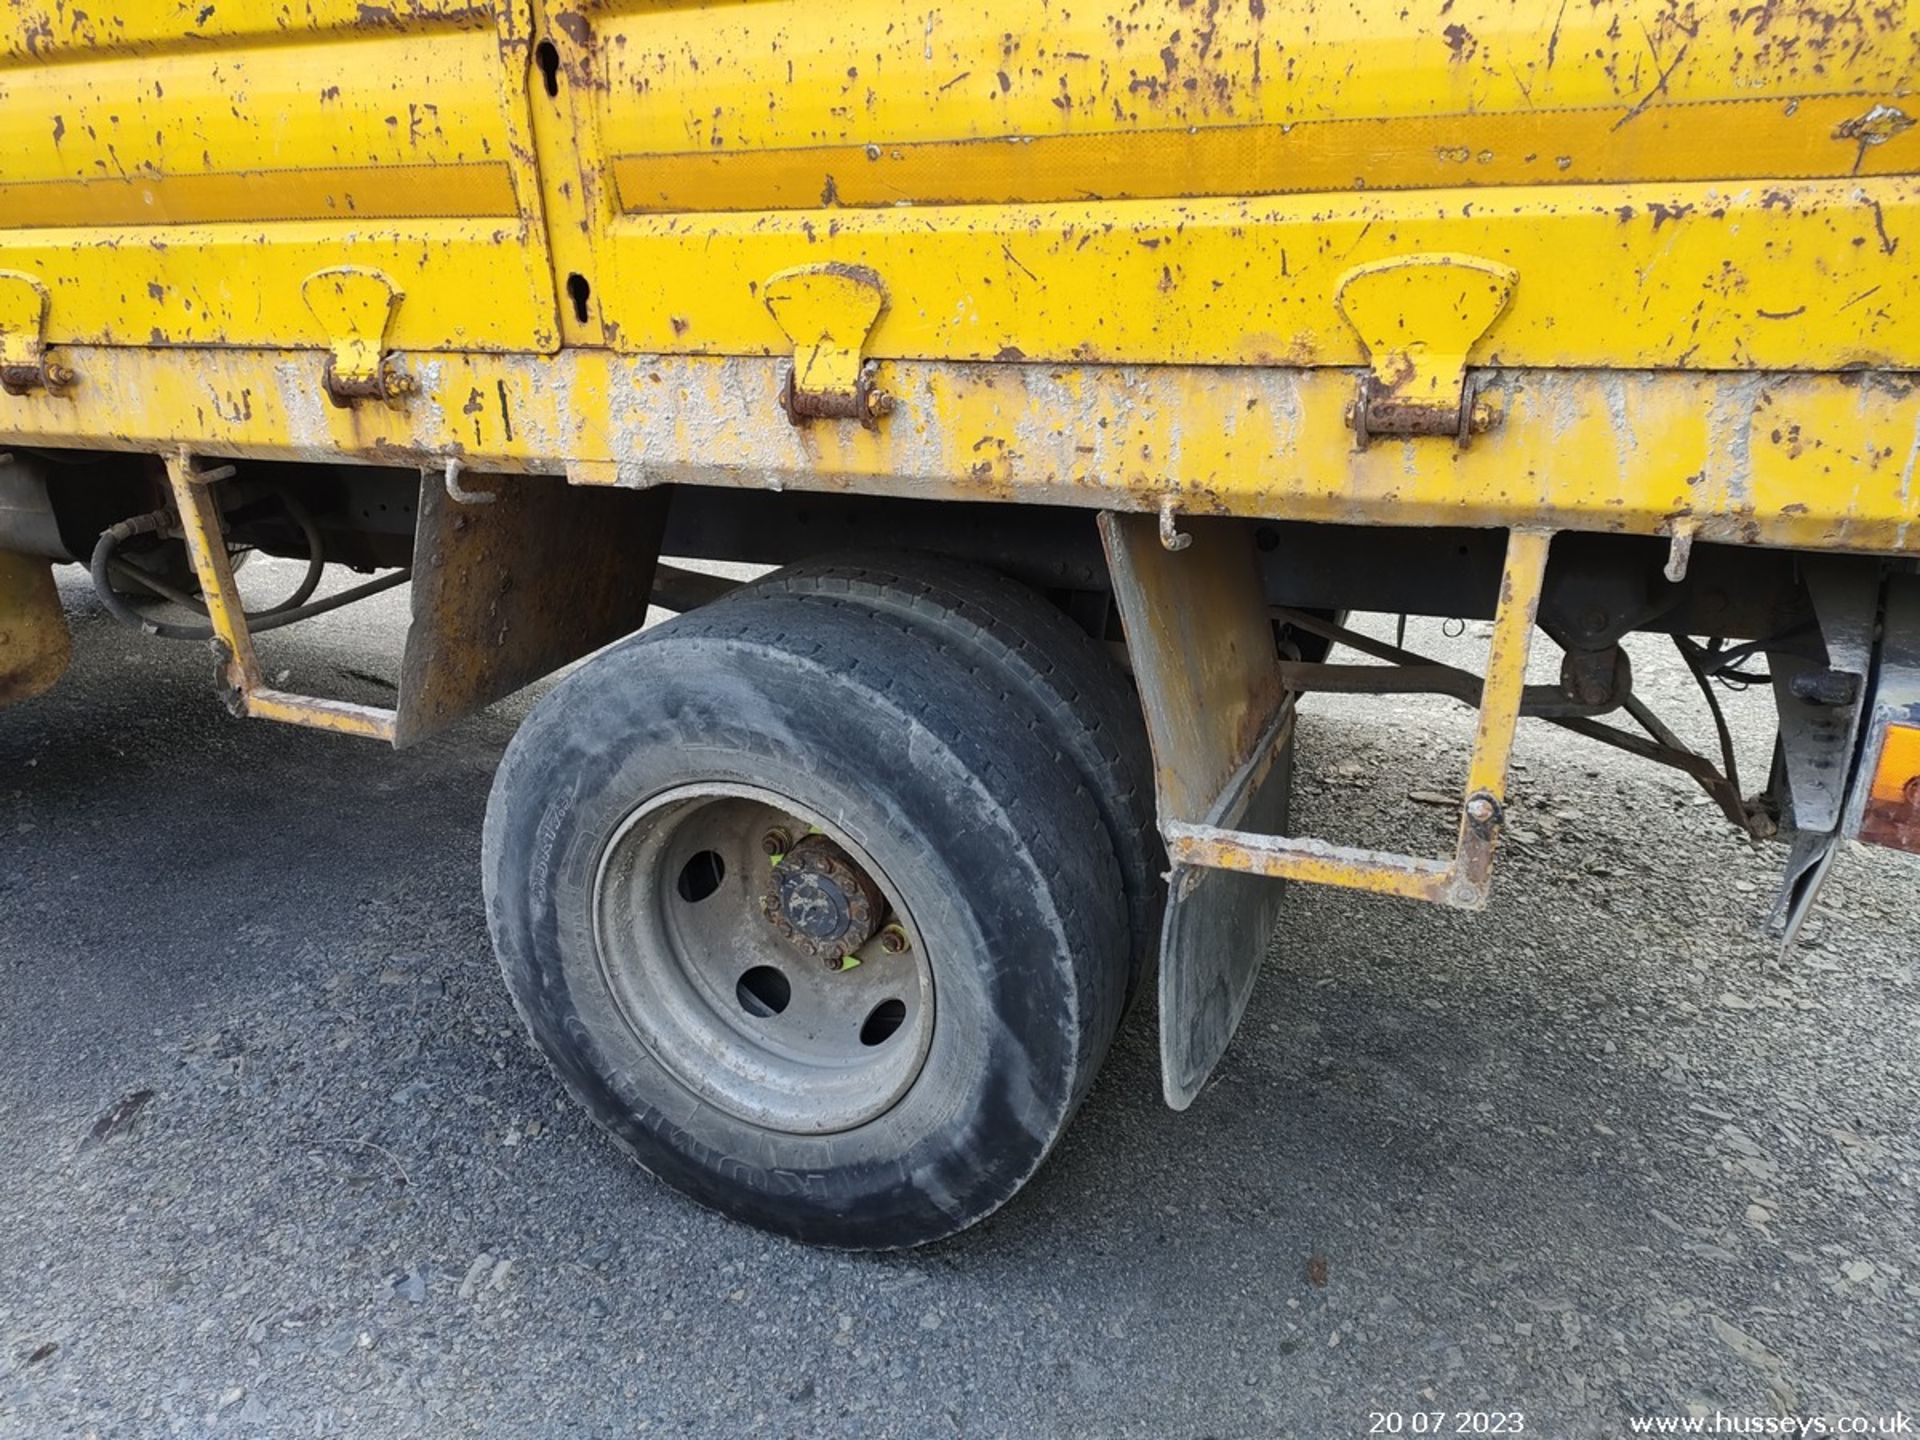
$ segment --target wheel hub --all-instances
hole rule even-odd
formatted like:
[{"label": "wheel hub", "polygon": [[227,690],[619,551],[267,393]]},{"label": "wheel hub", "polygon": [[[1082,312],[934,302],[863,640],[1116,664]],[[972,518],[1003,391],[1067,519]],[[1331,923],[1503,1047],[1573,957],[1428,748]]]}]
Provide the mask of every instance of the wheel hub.
[{"label": "wheel hub", "polygon": [[661,1065],[692,1093],[741,1120],[791,1134],[831,1134],[864,1125],[889,1110],[915,1083],[932,1043],[935,1001],[930,953],[910,910],[882,867],[852,840],[826,831],[827,820],[766,789],[724,782],[694,783],[650,797],[625,818],[603,851],[594,887],[595,945],[599,967],[624,1023]]},{"label": "wheel hub", "polygon": [[880,930],[887,906],[879,887],[841,846],[822,834],[806,835],[772,865],[768,889],[761,901],[763,914],[779,935],[801,952],[836,969]]}]

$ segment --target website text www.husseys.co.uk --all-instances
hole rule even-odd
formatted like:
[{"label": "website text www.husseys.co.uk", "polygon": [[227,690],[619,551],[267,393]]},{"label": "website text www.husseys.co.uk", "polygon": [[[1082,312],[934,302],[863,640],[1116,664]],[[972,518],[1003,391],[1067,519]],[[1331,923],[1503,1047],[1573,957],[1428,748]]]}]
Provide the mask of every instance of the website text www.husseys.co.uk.
[{"label": "website text www.husseys.co.uk", "polygon": [[1739,1436],[1788,1437],[1792,1440],[1812,1440],[1816,1437],[1883,1437],[1906,1436],[1920,1438],[1914,1417],[1902,1412],[1878,1416],[1787,1416],[1715,1412],[1710,1415],[1667,1416],[1642,1416],[1629,1421],[1628,1434],[1636,1436]]}]

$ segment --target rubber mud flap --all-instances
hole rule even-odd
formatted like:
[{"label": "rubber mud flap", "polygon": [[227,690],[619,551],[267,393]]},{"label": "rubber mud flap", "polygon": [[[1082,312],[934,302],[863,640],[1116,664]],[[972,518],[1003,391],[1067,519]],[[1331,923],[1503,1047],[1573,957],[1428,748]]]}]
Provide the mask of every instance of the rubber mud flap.
[{"label": "rubber mud flap", "polygon": [[[1164,1095],[1170,1107],[1183,1111],[1193,1103],[1224,1054],[1244,1014],[1288,890],[1286,882],[1228,870],[1184,866],[1174,871],[1163,925],[1159,980],[1161,1055]],[[1260,834],[1288,834],[1294,751],[1292,723],[1265,778],[1253,792],[1238,826]]]}]

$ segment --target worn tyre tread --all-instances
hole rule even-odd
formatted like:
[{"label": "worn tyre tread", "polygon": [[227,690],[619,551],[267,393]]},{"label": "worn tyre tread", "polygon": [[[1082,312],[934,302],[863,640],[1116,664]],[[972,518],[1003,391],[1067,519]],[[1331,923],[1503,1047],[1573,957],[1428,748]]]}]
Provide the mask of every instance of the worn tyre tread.
[{"label": "worn tyre tread", "polygon": [[1152,760],[1137,699],[1124,674],[1096,642],[1036,591],[985,568],[935,555],[849,553],[787,567],[750,584],[740,594],[771,592],[841,597],[905,618],[939,641],[992,666],[1047,719],[1059,758],[1075,767],[1098,808],[1118,862],[1127,912],[1129,959],[1127,998],[1129,1004],[1157,963],[1167,866],[1155,822]]},{"label": "worn tyre tread", "polygon": [[[921,1244],[973,1223],[1004,1204],[1042,1163],[1087,1089],[1117,1025],[1124,982],[1124,934],[1108,903],[1120,877],[1109,847],[1085,843],[1100,827],[1099,810],[1076,776],[1055,765],[1042,716],[1023,713],[1021,696],[982,688],[991,677],[907,623],[849,602],[744,593],[622,642],[589,662],[545,697],[508,750],[490,800],[484,843],[489,917],[509,988],[531,1035],[577,1100],[642,1165],[696,1199],[758,1224],[815,1243],[869,1249]],[[931,1200],[898,1183],[883,1193],[878,1162],[858,1172],[853,1192],[840,1194],[834,1177],[765,1168],[753,1151],[707,1144],[664,1116],[627,1111],[555,962],[539,953],[543,931],[524,876],[544,858],[535,847],[551,813],[590,804],[596,775],[623,773],[612,752],[638,732],[647,744],[695,722],[663,710],[699,693],[690,676],[709,663],[746,678],[740,685],[819,696],[859,709],[881,748],[913,743],[918,763],[886,783],[962,786],[997,825],[1009,875],[1031,875],[1008,905],[1021,907],[1023,946],[1054,958],[1039,976],[1004,964],[980,984],[1001,1013],[1014,990],[1033,998],[1014,1020],[1045,1074],[1036,1082],[1044,1113],[1022,1110],[1023,1126],[992,1141],[1013,1149],[942,1173],[975,1177],[961,1201],[944,1192]],[[1023,715],[1019,730],[993,732],[990,720]],[[998,875],[984,882],[989,898],[1010,880]]]}]

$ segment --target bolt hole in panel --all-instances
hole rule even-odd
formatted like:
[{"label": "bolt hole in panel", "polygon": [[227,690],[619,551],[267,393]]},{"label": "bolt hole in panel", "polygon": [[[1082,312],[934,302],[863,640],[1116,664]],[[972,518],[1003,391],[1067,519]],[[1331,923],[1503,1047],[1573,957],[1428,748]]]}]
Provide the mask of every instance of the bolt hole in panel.
[{"label": "bolt hole in panel", "polygon": [[385,275],[402,295],[387,338],[398,349],[551,350],[557,342],[553,285],[528,155],[525,41],[511,30],[525,21],[478,0],[401,0],[377,8],[344,0],[226,0],[218,5],[57,6],[37,0],[13,0],[0,10],[0,268],[36,275],[51,292],[47,338],[52,344],[325,346],[330,338],[301,297],[305,278],[344,262]]},{"label": "bolt hole in panel", "polygon": [[1071,7],[1019,0],[970,7],[864,0],[667,5],[614,0],[553,16],[566,73],[591,73],[592,163],[603,200],[596,286],[613,345],[635,351],[777,356],[791,345],[763,305],[766,280],[798,264],[870,267],[892,299],[866,350],[876,358],[1352,366],[1368,357],[1332,299],[1354,267],[1420,253],[1473,257],[1519,274],[1514,296],[1473,359],[1479,365],[1795,370],[1910,366],[1920,359],[1913,266],[1920,108],[1907,7],[1680,10],[1647,0],[1570,7],[1503,0],[1417,0],[1411,7],[1314,5],[1298,0],[1203,8],[1173,0]]}]

